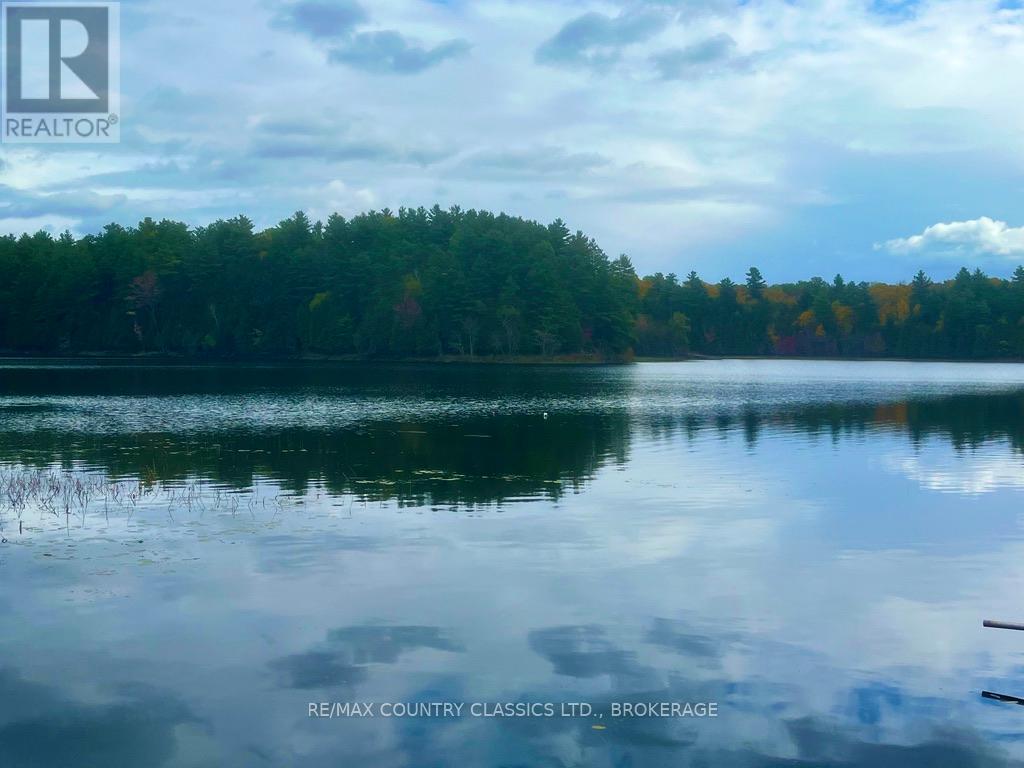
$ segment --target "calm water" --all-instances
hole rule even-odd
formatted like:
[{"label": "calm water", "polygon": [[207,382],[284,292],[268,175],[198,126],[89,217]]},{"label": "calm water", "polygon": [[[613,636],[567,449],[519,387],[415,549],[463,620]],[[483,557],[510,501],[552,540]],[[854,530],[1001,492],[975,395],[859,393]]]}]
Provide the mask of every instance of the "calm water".
[{"label": "calm water", "polygon": [[[0,766],[192,766],[723,766],[996,766],[1024,764],[1024,708],[980,699],[981,689],[1024,696],[1024,634],[981,629],[984,617],[1024,622],[1024,365],[724,361],[611,368],[407,366],[309,368],[0,364]],[[590,703],[591,717],[309,718],[309,702]],[[612,718],[612,702],[717,702],[718,718]]]}]

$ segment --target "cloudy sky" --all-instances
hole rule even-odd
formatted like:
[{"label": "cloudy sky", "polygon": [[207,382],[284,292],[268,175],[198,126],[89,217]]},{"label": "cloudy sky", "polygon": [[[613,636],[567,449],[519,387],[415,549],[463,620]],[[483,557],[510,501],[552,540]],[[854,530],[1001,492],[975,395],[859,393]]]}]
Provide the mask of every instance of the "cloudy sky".
[{"label": "cloudy sky", "polygon": [[698,270],[707,279],[738,278],[753,263],[775,281],[841,272],[852,279],[908,279],[920,266],[942,278],[963,264],[1005,276],[1024,260],[1024,11],[1013,2],[892,0],[624,0],[604,3],[563,0],[216,0],[127,0],[122,3],[122,142],[118,145],[0,147],[0,233],[48,229],[90,233],[111,220],[129,224],[147,215],[199,224],[244,212],[264,227],[301,208],[318,218],[376,208],[440,204],[499,210],[547,222],[559,217],[594,236],[611,255],[628,252],[641,272]]}]

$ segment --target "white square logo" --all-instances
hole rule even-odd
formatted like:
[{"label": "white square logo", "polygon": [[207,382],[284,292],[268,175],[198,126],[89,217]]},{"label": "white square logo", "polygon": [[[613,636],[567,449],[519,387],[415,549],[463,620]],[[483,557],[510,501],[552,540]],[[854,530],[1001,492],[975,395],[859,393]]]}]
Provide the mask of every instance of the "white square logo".
[{"label": "white square logo", "polygon": [[0,138],[5,143],[108,143],[120,141],[120,48],[119,3],[60,3],[4,2],[2,6],[3,26],[3,91]]}]

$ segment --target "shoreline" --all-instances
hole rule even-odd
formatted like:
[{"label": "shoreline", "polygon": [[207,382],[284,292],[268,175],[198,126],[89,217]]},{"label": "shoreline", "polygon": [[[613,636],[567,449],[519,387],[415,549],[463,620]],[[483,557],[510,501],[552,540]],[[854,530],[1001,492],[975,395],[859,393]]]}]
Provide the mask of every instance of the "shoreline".
[{"label": "shoreline", "polygon": [[794,356],[772,355],[723,355],[719,356],[705,355],[694,355],[688,358],[673,359],[663,358],[637,358],[636,362],[690,362],[720,360],[731,360],[754,361],[762,360],[793,361],[861,362],[899,362],[922,363],[1004,364],[1024,364],[1024,358],[1013,357],[1003,358],[967,358],[893,357],[835,356]]},{"label": "shoreline", "polygon": [[327,363],[364,364],[417,364],[483,366],[508,365],[533,366],[619,366],[643,363],[679,363],[734,360],[741,361],[897,362],[908,363],[1013,364],[1024,364],[1024,358],[986,358],[982,359],[836,356],[728,355],[693,354],[688,356],[659,357],[639,356],[630,359],[612,360],[586,354],[545,357],[539,355],[477,356],[448,355],[436,357],[410,357],[394,358],[357,355],[326,355],[310,354],[290,356],[222,358],[196,357],[166,353],[143,353],[131,354],[108,352],[92,352],[72,354],[20,354],[0,350],[0,363],[25,362],[102,362],[165,365],[212,366],[248,366]]},{"label": "shoreline", "polygon": [[131,354],[108,352],[92,352],[72,354],[18,354],[0,350],[0,362],[94,362],[129,363],[162,365],[173,364],[193,366],[229,366],[306,364],[329,363],[362,364],[433,364],[456,365],[565,365],[591,366],[622,365],[632,362],[603,359],[596,355],[574,355],[547,357],[532,355],[477,357],[450,355],[435,357],[370,357],[362,355],[327,355],[311,354],[291,356],[243,357],[226,358],[198,357],[167,353],[147,353]]}]

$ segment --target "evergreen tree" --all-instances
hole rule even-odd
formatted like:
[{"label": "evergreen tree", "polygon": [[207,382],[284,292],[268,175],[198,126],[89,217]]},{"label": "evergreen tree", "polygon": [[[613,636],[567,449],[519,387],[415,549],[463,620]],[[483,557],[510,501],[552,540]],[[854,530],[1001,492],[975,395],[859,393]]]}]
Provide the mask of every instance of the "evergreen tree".
[{"label": "evergreen tree", "polygon": [[0,351],[26,354],[153,353],[220,359],[258,356],[359,355],[370,357],[588,354],[615,361],[638,355],[722,354],[839,355],[975,359],[1024,357],[1024,266],[1007,281],[962,268],[951,281],[936,282],[920,271],[908,285],[849,283],[840,276],[769,286],[758,268],[751,267],[742,286],[727,278],[709,286],[693,271],[681,282],[675,273],[638,277],[627,255],[610,260],[594,240],[558,221],[547,226],[505,215],[436,207],[368,212],[349,220],[334,214],[321,224],[300,212],[261,232],[243,216],[195,228],[173,221],[147,218],[131,229],[111,224],[97,234],[76,238],[67,233],[0,237]]}]

